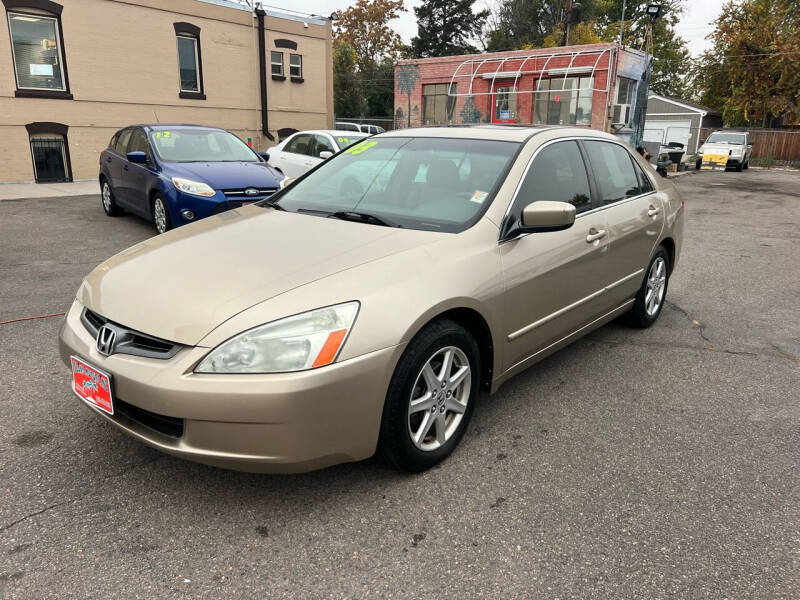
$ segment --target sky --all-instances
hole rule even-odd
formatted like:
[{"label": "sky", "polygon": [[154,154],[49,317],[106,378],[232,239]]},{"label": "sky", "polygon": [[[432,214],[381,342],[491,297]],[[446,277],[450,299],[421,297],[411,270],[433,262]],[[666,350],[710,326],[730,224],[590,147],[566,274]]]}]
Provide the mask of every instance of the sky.
[{"label": "sky", "polygon": [[[721,12],[723,0],[684,0],[685,11],[677,27],[678,34],[686,40],[691,54],[695,56],[709,48],[709,42],[703,38],[713,31],[713,22]],[[269,7],[289,9],[306,13],[328,16],[335,10],[345,9],[353,4],[352,0],[294,0],[287,2],[280,0],[263,0],[264,7]],[[401,36],[406,43],[416,34],[416,21],[412,8],[421,4],[421,0],[405,0],[406,12],[398,19],[392,22],[392,26]],[[475,4],[475,8],[483,8],[487,0],[478,0]]]}]

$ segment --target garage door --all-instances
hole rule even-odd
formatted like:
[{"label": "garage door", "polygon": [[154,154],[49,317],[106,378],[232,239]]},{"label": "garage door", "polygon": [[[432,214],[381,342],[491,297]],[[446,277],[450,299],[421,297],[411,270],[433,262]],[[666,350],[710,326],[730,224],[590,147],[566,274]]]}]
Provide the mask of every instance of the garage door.
[{"label": "garage door", "polygon": [[[644,141],[651,142],[658,142],[665,144],[672,142],[682,143],[685,147],[689,144],[691,137],[691,119],[686,120],[662,121],[652,121],[646,122],[643,137]],[[695,148],[687,148],[687,151],[694,152]]]}]

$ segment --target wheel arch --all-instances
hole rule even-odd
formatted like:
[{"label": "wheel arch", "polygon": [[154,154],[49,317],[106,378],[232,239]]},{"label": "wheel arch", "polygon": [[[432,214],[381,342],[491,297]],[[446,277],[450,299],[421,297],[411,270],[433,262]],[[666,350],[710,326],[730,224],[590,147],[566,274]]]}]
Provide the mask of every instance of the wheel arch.
[{"label": "wheel arch", "polygon": [[676,250],[675,241],[670,237],[666,237],[660,241],[660,245],[664,246],[669,256],[669,269],[671,274],[675,264],[675,256]]},{"label": "wheel arch", "polygon": [[450,319],[460,324],[475,337],[480,352],[481,366],[480,382],[482,388],[490,389],[493,375],[495,368],[496,353],[494,339],[490,322],[482,310],[475,306],[469,306],[467,302],[451,302],[437,306],[428,311],[410,327],[404,339],[410,340],[429,324],[439,319]]}]

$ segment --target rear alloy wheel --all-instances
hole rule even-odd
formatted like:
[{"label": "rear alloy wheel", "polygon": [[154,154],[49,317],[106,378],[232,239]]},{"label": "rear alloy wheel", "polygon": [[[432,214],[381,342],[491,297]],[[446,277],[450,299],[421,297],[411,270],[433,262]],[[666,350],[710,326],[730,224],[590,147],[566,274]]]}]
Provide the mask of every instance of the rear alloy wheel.
[{"label": "rear alloy wheel", "polygon": [[443,319],[427,325],[409,344],[399,361],[387,393],[378,445],[378,455],[387,463],[397,469],[409,472],[418,472],[430,468],[448,456],[460,442],[474,409],[477,398],[480,378],[480,357],[477,344],[469,332],[459,324],[448,319]]},{"label": "rear alloy wheel", "polygon": [[666,299],[669,275],[669,256],[664,246],[659,246],[649,264],[645,278],[640,289],[635,298],[634,304],[628,315],[629,322],[635,327],[644,328],[650,327],[657,319],[661,312]]},{"label": "rear alloy wheel", "polygon": [[101,185],[101,198],[104,211],[107,215],[113,217],[122,215],[124,212],[116,203],[114,195],[110,185],[107,180],[103,179]]},{"label": "rear alloy wheel", "polygon": [[154,223],[157,232],[161,234],[171,229],[171,221],[168,209],[165,202],[159,193],[154,197],[152,210]]}]

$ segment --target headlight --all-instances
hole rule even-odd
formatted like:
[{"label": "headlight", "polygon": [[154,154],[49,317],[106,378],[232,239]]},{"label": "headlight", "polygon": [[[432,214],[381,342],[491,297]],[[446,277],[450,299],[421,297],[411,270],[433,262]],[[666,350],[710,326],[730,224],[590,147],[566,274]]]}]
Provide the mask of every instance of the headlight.
[{"label": "headlight", "polygon": [[270,373],[300,371],[328,365],[335,361],[355,320],[360,304],[355,301],[319,309],[282,319],[251,329],[234,337],[218,346],[207,355],[195,369],[195,373]]},{"label": "headlight", "polygon": [[199,196],[208,197],[214,196],[216,192],[211,187],[204,183],[177,177],[173,177],[172,181],[175,187],[179,190],[186,193]]},{"label": "headlight", "polygon": [[732,154],[730,155],[741,155],[742,153],[742,148],[732,148],[730,153]]}]

